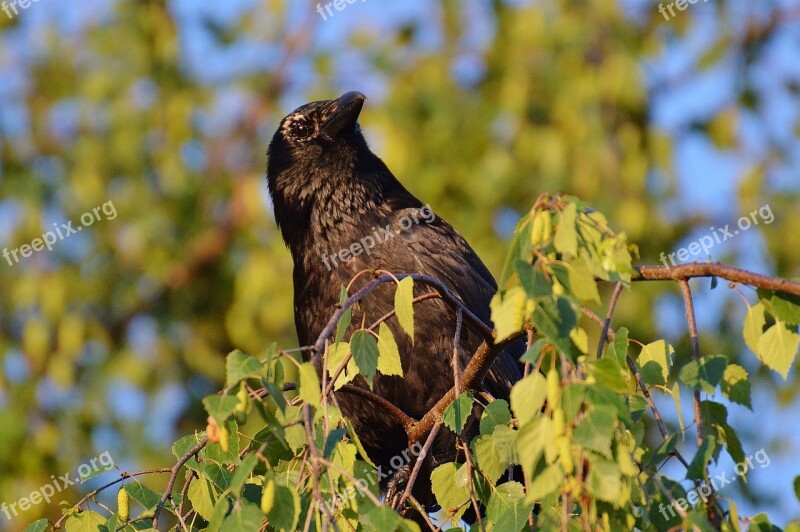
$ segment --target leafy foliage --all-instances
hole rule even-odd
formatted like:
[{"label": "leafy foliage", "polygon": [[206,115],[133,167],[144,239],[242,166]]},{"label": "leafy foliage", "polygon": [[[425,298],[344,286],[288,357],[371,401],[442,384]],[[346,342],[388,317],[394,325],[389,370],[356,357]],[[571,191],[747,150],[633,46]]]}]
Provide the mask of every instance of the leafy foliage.
[{"label": "leafy foliage", "polygon": [[[792,2],[719,2],[714,6],[693,6],[667,22],[651,3],[611,2],[454,2],[365,2],[324,22],[307,3],[282,1],[219,3],[113,0],[100,3],[36,2],[13,18],[0,15],[3,60],[0,111],[0,247],[14,249],[110,200],[119,214],[13,265],[0,262],[0,500],[12,502],[106,449],[127,471],[165,463],[175,436],[207,425],[202,397],[227,386],[224,355],[236,345],[264,365],[265,407],[279,423],[297,423],[299,412],[280,391],[285,382],[300,383],[299,368],[269,342],[294,345],[289,261],[265,202],[263,171],[266,140],[281,115],[292,105],[369,85],[371,107],[362,124],[369,140],[403,182],[464,234],[495,274],[500,272],[509,226],[541,190],[565,190],[587,199],[638,242],[643,260],[653,263],[661,251],[676,249],[689,232],[717,221],[686,198],[699,180],[712,182],[711,167],[731,169],[713,179],[714,197],[723,197],[731,216],[769,202],[776,214],[773,225],[750,230],[762,244],[741,240],[714,248],[713,257],[735,263],[762,248],[777,275],[797,275],[800,257],[794,244],[800,223],[793,144],[797,122],[789,104],[798,88],[775,51],[793,48]],[[737,315],[721,311],[700,330],[704,349],[730,358],[719,388],[731,401],[751,405],[750,390],[763,390],[776,406],[796,398],[800,387],[776,385],[773,372],[754,370],[761,361],[784,373],[796,320],[767,294],[763,328],[752,331],[754,357],[742,351]],[[655,339],[664,334],[654,309],[670,304],[673,296],[665,285],[636,290],[614,314],[635,339]],[[51,504],[34,505],[3,527],[42,517],[59,519],[58,500],[72,501],[106,482],[107,475],[63,490]],[[623,359],[608,363],[605,357],[585,364],[586,375],[619,392],[633,384]],[[233,410],[243,442],[259,432],[260,404],[250,401],[245,412]],[[675,385],[688,352],[687,338],[673,338],[666,381]],[[597,333],[583,324],[561,341],[561,350],[596,345]],[[379,331],[378,373],[402,371]],[[746,487],[748,499],[765,506],[789,499]],[[350,354],[348,338],[328,350],[332,365]],[[334,384],[339,389],[359,372],[352,358]],[[664,103],[691,99],[694,112],[675,114]],[[302,442],[302,428],[293,424],[283,431],[293,446]],[[529,348],[526,358],[533,363],[552,343],[545,341]],[[541,233],[552,233],[555,211],[541,215]],[[564,395],[574,402],[585,393],[575,385]],[[685,164],[685,153],[698,154],[703,164]],[[577,299],[596,302],[589,284]],[[724,90],[709,91],[707,82],[723,79]],[[226,431],[230,445],[233,427],[215,424],[213,430]],[[564,230],[558,244],[570,248],[569,230]],[[113,507],[114,495],[99,500]],[[716,164],[734,159],[741,165]]]},{"label": "leafy foliage", "polygon": [[[712,399],[717,390],[739,404],[750,405],[747,371],[721,355],[700,356],[675,369],[675,352],[663,338],[644,345],[634,360],[629,332],[620,327],[596,353],[575,341],[589,311],[581,305],[603,280],[629,286],[635,273],[625,236],[612,233],[601,213],[589,212],[577,198],[543,196],[520,222],[508,261],[513,265],[492,308],[494,322],[508,328],[506,336],[517,334],[532,324],[535,332],[524,357],[526,376],[512,387],[510,404],[464,391],[442,410],[438,421],[461,436],[470,413],[479,412],[479,435],[458,444],[463,453],[458,461],[439,465],[431,475],[432,489],[442,509],[439,518],[456,526],[468,508],[484,508],[480,526],[498,530],[520,530],[532,523],[542,529],[647,529],[684,528],[743,530],[733,501],[724,505],[709,487],[708,465],[724,451],[739,465],[748,459],[724,405]],[[210,421],[206,432],[187,436],[175,442],[173,477],[183,470],[186,482],[161,496],[135,479],[126,481],[118,493],[118,510],[110,516],[68,508],[65,525],[68,530],[117,527],[134,531],[134,523],[153,522],[161,511],[193,529],[233,530],[321,528],[323,522],[358,530],[419,530],[419,526],[379,499],[379,471],[371,464],[351,426],[331,400],[329,382],[334,375],[348,371],[348,382],[360,374],[368,385],[380,367],[397,369],[399,356],[390,328],[384,327],[379,334],[361,327],[348,338],[333,338],[321,360],[322,382],[312,362],[298,362],[292,352],[277,351],[260,361],[236,349],[227,356],[226,390],[202,399]],[[676,445],[681,432],[662,432],[663,440],[655,449],[645,439],[648,412],[660,419],[650,395],[659,391],[678,398],[682,388],[695,394],[698,447],[692,458],[684,460]],[[686,492],[679,481],[660,472],[664,462],[677,457],[686,465],[686,478],[697,485]],[[415,283],[413,277],[402,274],[394,307],[398,316],[407,309]],[[298,367],[299,384],[290,383],[278,369],[281,358]],[[751,308],[746,320],[764,326],[766,294],[755,311]],[[779,314],[792,317],[800,308],[781,297]],[[254,417],[261,428],[249,438],[241,430]],[[531,228],[542,216],[554,220],[548,231]],[[397,457],[414,468],[419,450]],[[510,482],[504,475],[518,465],[524,476]],[[48,530],[46,522],[35,522],[29,530]],[[765,514],[755,519],[769,524]],[[343,303],[354,304],[344,293]]]}]

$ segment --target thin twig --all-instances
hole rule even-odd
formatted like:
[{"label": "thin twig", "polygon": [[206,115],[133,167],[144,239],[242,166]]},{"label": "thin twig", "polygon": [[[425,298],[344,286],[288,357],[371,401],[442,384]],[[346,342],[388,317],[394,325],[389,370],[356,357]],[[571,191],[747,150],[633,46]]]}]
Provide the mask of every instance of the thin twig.
[{"label": "thin twig", "polygon": [[436,531],[436,527],[432,523],[427,513],[420,503],[413,496],[409,496],[408,499],[415,508],[423,518],[431,531]]},{"label": "thin twig", "polygon": [[[151,474],[167,473],[172,471],[172,468],[161,468],[155,469],[145,470],[133,473],[121,472],[120,477],[103,485],[87,494],[71,507],[71,509],[76,509],[80,507],[89,500],[94,498],[99,493],[112,486],[131,478]],[[55,529],[59,529],[63,521],[69,517],[69,514],[65,513],[54,525]]]},{"label": "thin twig", "polygon": [[400,424],[408,431],[417,423],[417,420],[409,416],[398,407],[384,398],[365,388],[352,384],[347,384],[338,390],[340,392],[345,392],[358,395],[378,405],[383,408]]},{"label": "thin twig", "polygon": [[472,474],[474,470],[474,466],[471,459],[469,447],[465,442],[461,442],[462,447],[466,461],[470,499],[473,505],[473,509],[475,512],[479,527],[482,532],[485,532],[485,526],[482,519],[478,502],[476,498],[473,475]]},{"label": "thin twig", "polygon": [[611,298],[598,345],[597,356],[598,360],[602,358],[604,345],[606,340],[607,333],[610,327],[611,320],[617,303],[623,287],[623,282],[617,282]]},{"label": "thin twig", "polygon": [[181,468],[186,463],[193,457],[198,455],[201,450],[205,447],[208,442],[208,438],[204,437],[196,445],[184,454],[172,468],[167,486],[153,514],[153,524],[152,528],[158,529],[158,518],[167,500],[171,498],[171,493],[177,478],[178,473]]},{"label": "thin twig", "polygon": [[435,439],[436,435],[442,425],[438,423],[433,426],[423,447],[416,459],[415,465],[410,475],[403,493],[401,497],[395,506],[395,510],[402,508],[406,500],[410,495],[422,465]]},{"label": "thin twig", "polygon": [[[684,302],[689,330],[693,361],[699,364],[700,356],[699,339],[691,289],[687,279],[681,279],[679,282]],[[694,413],[696,428],[698,448],[702,447],[704,440],[702,414],[700,405],[701,401],[700,391],[696,389],[693,392]],[[706,483],[711,491],[710,496],[711,504],[707,504],[707,515],[712,524],[719,526],[721,522],[720,516],[716,510],[716,495],[714,487],[711,483]],[[705,478],[708,478],[707,464],[704,464],[703,470]]]}]

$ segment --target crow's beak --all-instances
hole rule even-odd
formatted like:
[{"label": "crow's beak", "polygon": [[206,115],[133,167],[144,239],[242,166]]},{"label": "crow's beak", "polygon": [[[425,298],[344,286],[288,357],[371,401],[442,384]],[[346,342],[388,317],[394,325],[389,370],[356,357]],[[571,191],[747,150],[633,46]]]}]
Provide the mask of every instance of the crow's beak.
[{"label": "crow's beak", "polygon": [[321,130],[322,133],[330,138],[334,138],[340,134],[354,131],[364,102],[367,99],[365,95],[359,92],[354,91],[346,93],[336,100],[334,100],[328,105],[332,106],[333,113],[325,123]]}]

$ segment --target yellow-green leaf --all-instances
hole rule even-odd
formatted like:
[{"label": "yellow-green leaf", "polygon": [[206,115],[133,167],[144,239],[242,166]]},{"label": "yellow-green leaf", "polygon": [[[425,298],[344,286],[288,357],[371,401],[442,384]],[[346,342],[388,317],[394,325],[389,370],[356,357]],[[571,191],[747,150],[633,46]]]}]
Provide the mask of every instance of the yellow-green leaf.
[{"label": "yellow-green leaf", "polygon": [[556,230],[555,237],[553,242],[556,250],[564,255],[573,256],[577,255],[577,246],[578,242],[576,229],[577,211],[576,204],[570,203],[561,211]]},{"label": "yellow-green leaf", "polygon": [[788,376],[788,372],[793,362],[800,343],[800,335],[789,330],[784,323],[780,321],[776,321],[776,323],[769,328],[758,341],[756,353],[761,360],[769,367],[782,375],[785,380]]},{"label": "yellow-green leaf", "polygon": [[384,375],[392,375],[403,376],[403,371],[398,347],[391,329],[385,323],[381,323],[379,329],[378,337],[379,359],[378,357],[377,371]]},{"label": "yellow-green leaf", "polygon": [[754,352],[758,353],[758,343],[763,334],[763,328],[766,322],[764,314],[765,310],[763,303],[759,303],[749,308],[743,327],[743,334],[746,345]]},{"label": "yellow-green leaf", "polygon": [[321,391],[319,379],[315,367],[309,362],[304,362],[299,369],[299,395],[305,402],[313,406],[318,407],[321,400]]},{"label": "yellow-green leaf", "polygon": [[494,296],[490,304],[491,310],[492,320],[495,326],[497,334],[497,340],[501,340],[520,330],[524,323],[524,319],[526,304],[526,292],[520,287],[516,286],[511,288],[501,295],[499,292]]},{"label": "yellow-green leaf", "polygon": [[397,284],[395,295],[395,311],[399,322],[404,331],[408,334],[413,344],[414,338],[414,328],[413,289],[414,283],[412,277],[406,277]]}]

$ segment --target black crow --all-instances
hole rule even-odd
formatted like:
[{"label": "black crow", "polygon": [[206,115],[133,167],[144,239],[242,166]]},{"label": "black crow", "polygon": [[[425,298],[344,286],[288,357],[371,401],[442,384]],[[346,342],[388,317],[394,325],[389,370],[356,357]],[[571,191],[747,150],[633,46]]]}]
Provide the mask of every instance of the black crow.
[{"label": "black crow", "polygon": [[[294,309],[297,334],[301,345],[313,344],[338,304],[341,287],[364,269],[383,269],[395,273],[421,273],[437,278],[486,324],[490,324],[490,301],[497,289],[496,281],[465,239],[450,225],[404,188],[382,161],[369,148],[357,122],[366,97],[358,92],[349,92],[334,100],[317,101],[301,106],[283,119],[269,146],[268,183],[278,226],[293,258]],[[410,416],[419,419],[453,386],[452,357],[457,313],[440,299],[432,298],[415,305],[414,343],[392,317],[389,323],[399,347],[404,377],[377,374],[373,391],[393,403]],[[375,403],[343,390],[336,394],[337,402],[354,427],[370,458],[387,471],[392,457],[400,456],[407,445],[405,430]],[[442,429],[412,493],[428,510],[435,507],[428,478],[435,465],[455,459],[454,434]],[[499,356],[483,383],[483,389],[496,398],[507,399],[511,387],[521,376],[520,366],[513,354],[506,352]],[[390,283],[370,294],[360,305],[367,326],[393,309],[395,287]],[[460,364],[463,369],[482,339],[465,325],[460,340]],[[351,292],[369,280],[369,276],[362,276]],[[425,292],[426,287],[416,285],[415,296]],[[361,326],[361,315],[350,328]],[[360,377],[356,382],[367,386]]]}]

